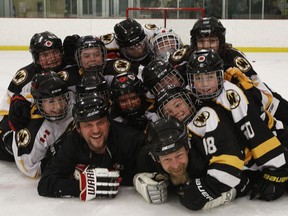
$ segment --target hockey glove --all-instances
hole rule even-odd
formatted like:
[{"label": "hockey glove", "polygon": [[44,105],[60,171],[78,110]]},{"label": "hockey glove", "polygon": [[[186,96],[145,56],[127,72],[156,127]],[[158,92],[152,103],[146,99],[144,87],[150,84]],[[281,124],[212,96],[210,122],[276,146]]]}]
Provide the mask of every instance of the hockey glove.
[{"label": "hockey glove", "polygon": [[117,196],[119,185],[120,180],[119,173],[116,171],[109,171],[108,169],[104,168],[97,168],[91,169],[87,168],[83,173],[80,173],[80,181],[79,179],[80,187],[80,199],[83,201],[88,201],[97,197],[98,198],[113,198]]},{"label": "hockey glove", "polygon": [[180,187],[177,192],[181,204],[187,208],[193,210],[208,210],[224,204],[228,204],[233,200],[235,199],[236,195],[236,189],[233,188],[228,191],[221,193],[217,192],[215,187],[213,192],[206,184],[205,183],[205,182],[200,179],[194,179],[193,181],[189,182],[186,183],[181,186]]},{"label": "hockey glove", "polygon": [[75,46],[77,42],[80,37],[79,35],[76,34],[72,35],[66,36],[63,42],[64,53],[66,57],[70,59],[74,59],[74,54],[76,50],[75,51]]},{"label": "hockey glove", "polygon": [[10,99],[10,107],[8,116],[8,120],[10,128],[14,131],[19,130],[25,127],[30,120],[30,116],[31,102],[27,101],[21,94],[14,94]]},{"label": "hockey glove", "polygon": [[156,173],[141,173],[137,174],[134,176],[133,183],[138,193],[140,193],[147,202],[150,203],[157,204],[165,202],[167,199],[167,194],[168,178],[165,176],[161,174],[154,172]]},{"label": "hockey glove", "polygon": [[237,192],[236,197],[236,198],[241,197],[247,195],[252,188],[252,184],[248,176],[246,176],[243,172],[242,174],[241,180],[240,182],[235,188]]},{"label": "hockey glove", "polygon": [[276,168],[272,169],[264,169],[262,173],[263,173],[262,177],[258,183],[253,186],[252,192],[250,196],[250,200],[257,198],[257,199],[269,201],[271,200],[275,200],[282,196],[285,192],[285,186],[287,185],[288,177],[288,169],[284,168]]},{"label": "hockey glove", "polygon": [[236,67],[231,68],[227,69],[224,75],[225,80],[227,80],[247,90],[253,87],[254,86],[252,80],[251,80],[243,73]]}]

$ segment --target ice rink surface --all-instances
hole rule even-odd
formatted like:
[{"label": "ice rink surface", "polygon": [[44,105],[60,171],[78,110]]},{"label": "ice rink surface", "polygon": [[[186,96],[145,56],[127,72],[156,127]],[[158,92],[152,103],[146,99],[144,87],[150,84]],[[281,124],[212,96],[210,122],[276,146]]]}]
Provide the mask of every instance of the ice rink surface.
[{"label": "ice rink surface", "polygon": [[[121,187],[119,193],[115,199],[111,200],[101,200],[97,199],[87,202],[82,202],[77,198],[45,198],[39,196],[36,189],[37,187],[38,179],[31,179],[21,174],[17,169],[16,165],[10,162],[6,162],[0,161],[0,215],[7,216],[70,216],[107,216],[119,215],[122,216],[147,216],[202,215],[211,215],[216,216],[220,215],[239,216],[247,215],[260,216],[265,215],[270,216],[287,215],[288,209],[288,196],[286,195],[278,200],[271,202],[267,202],[255,200],[250,201],[248,197],[237,199],[228,205],[223,206],[207,211],[202,211],[194,212],[182,207],[175,195],[170,194],[168,200],[165,204],[155,205],[148,204],[133,188]],[[281,94],[284,98],[288,99],[288,53],[246,53],[247,58],[252,64],[254,68],[264,82],[274,90]],[[13,76],[18,69],[28,64],[32,61],[31,54],[27,51],[0,51],[0,96],[2,98]]]}]

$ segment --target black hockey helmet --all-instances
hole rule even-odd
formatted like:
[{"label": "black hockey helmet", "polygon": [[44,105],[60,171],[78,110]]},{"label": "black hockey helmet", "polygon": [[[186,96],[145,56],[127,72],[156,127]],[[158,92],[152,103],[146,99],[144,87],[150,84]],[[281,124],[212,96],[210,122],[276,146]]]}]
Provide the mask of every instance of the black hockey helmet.
[{"label": "black hockey helmet", "polygon": [[204,37],[210,37],[217,36],[219,40],[220,44],[220,48],[224,46],[225,42],[225,39],[226,29],[218,19],[214,17],[205,17],[197,20],[190,32],[190,43],[192,47],[197,48],[197,40]]},{"label": "black hockey helmet", "polygon": [[[93,35],[86,35],[88,36],[83,36],[78,39],[75,46],[75,58],[77,63],[79,67],[84,69],[86,71],[90,70],[91,71],[102,71],[104,68],[106,64],[107,60],[107,50],[103,42],[97,37]],[[91,48],[96,48],[100,50],[103,64],[99,65],[94,65],[89,68],[83,68],[83,65],[81,61],[81,54],[82,50],[89,49],[93,49]]]},{"label": "black hockey helmet", "polygon": [[178,150],[184,146],[186,150],[190,149],[190,143],[188,137],[188,132],[185,124],[174,117],[168,116],[160,119],[155,122],[149,122],[146,133],[146,144],[150,153],[154,160],[159,161],[159,156],[166,155],[174,152]]},{"label": "black hockey helmet", "polygon": [[44,32],[34,34],[31,39],[30,42],[29,51],[31,52],[33,59],[34,63],[38,65],[39,56],[39,52],[40,53],[44,51],[54,49],[59,49],[63,54],[63,51],[62,40],[59,38],[54,34],[48,31],[44,31]]},{"label": "black hockey helmet", "polygon": [[104,77],[100,73],[90,72],[92,71],[87,71],[83,73],[83,76],[81,82],[76,85],[76,96],[78,97],[82,97],[86,95],[93,94],[95,94],[94,93],[100,97],[106,99],[104,100],[109,101],[111,94],[110,89]]},{"label": "black hockey helmet", "polygon": [[82,97],[77,98],[73,108],[73,116],[77,127],[79,127],[79,123],[82,122],[86,122],[99,119],[109,115],[110,107],[109,108],[109,103],[107,102],[102,98],[95,94],[89,94],[91,95],[86,95]]},{"label": "black hockey helmet", "polygon": [[[122,21],[118,23],[114,26],[115,39],[117,44],[119,45],[120,51],[125,57],[127,59],[131,61],[141,61],[147,57],[151,52],[151,50],[149,44],[148,45],[146,34],[142,25],[135,20],[130,18],[127,19]],[[143,52],[139,55],[138,50],[140,46]],[[135,53],[136,50],[137,56]]]},{"label": "black hockey helmet", "polygon": [[[46,119],[51,121],[63,119],[67,114],[71,107],[70,95],[68,89],[67,83],[63,80],[61,78],[56,72],[50,71],[49,72],[39,73],[35,75],[32,79],[31,84],[31,93],[37,106],[43,117],[47,118]],[[58,101],[62,106],[63,104],[63,109],[61,113],[60,111],[58,116],[54,116],[48,115],[45,111],[43,107],[43,101],[49,99],[54,100],[52,99],[58,96],[61,96],[60,102]]]},{"label": "black hockey helmet", "polygon": [[183,77],[178,71],[173,69],[172,65],[168,62],[166,62],[163,60],[153,60],[147,65],[143,68],[142,74],[143,84],[146,90],[151,92],[154,96],[157,96],[160,92],[161,90],[166,88],[166,86],[171,84],[173,83],[170,83],[171,80],[169,76],[174,76],[178,79],[180,86],[184,86],[185,85],[185,81]]},{"label": "black hockey helmet", "polygon": [[[224,79],[223,74],[223,68],[224,64],[223,61],[217,52],[213,50],[200,50],[194,52],[187,63],[187,72],[186,70],[188,84],[194,96],[199,99],[210,99],[216,97],[222,92]],[[206,74],[210,74],[212,73],[216,73],[218,84],[217,90],[214,92],[210,94],[200,94],[196,89],[194,85],[195,74],[196,75]],[[208,88],[212,88],[209,86],[205,87]],[[198,77],[197,79],[201,79],[201,76],[200,78]]]},{"label": "black hockey helmet", "polygon": [[[162,118],[169,116],[172,116],[184,123],[187,124],[191,121],[194,116],[196,112],[196,109],[192,101],[190,93],[188,90],[181,87],[169,86],[167,86],[166,90],[161,91],[159,95],[156,98],[155,108],[156,108],[158,116]],[[171,107],[167,107],[167,106],[168,104],[174,108],[172,110]]]},{"label": "black hockey helmet", "polygon": [[144,40],[146,37],[146,35],[142,26],[142,25],[135,20],[130,18],[127,19],[122,21],[118,23],[114,26],[115,37],[116,41],[120,48],[129,47],[137,44]]},{"label": "black hockey helmet", "polygon": [[[114,104],[119,111],[121,116],[125,118],[133,118],[138,117],[144,114],[145,112],[145,105],[144,107],[145,98],[143,86],[142,81],[139,79],[137,77],[133,72],[126,72],[114,76],[114,77],[111,83],[111,89],[113,97],[113,100]],[[139,107],[128,107],[130,108],[124,110],[120,108],[119,103],[119,97],[126,94],[131,93],[132,93],[135,92],[137,96],[139,96],[141,103]]]}]

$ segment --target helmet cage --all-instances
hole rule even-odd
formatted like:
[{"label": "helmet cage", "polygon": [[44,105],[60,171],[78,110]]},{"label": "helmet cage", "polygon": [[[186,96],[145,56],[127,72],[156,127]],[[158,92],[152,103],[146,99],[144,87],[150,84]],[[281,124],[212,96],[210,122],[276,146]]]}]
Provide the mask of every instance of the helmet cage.
[{"label": "helmet cage", "polygon": [[167,30],[163,29],[160,29],[160,30],[156,32],[150,42],[151,48],[156,57],[165,61],[168,61],[169,58],[172,53],[177,50],[181,48],[183,44],[179,36],[172,31],[172,29]]},{"label": "helmet cage", "polygon": [[[63,51],[62,40],[52,33],[47,31],[43,32],[34,34],[30,41],[29,51],[30,51],[34,62],[37,66],[41,68],[41,66],[39,63],[39,54],[42,52],[50,50],[57,49],[59,50],[61,54],[61,59],[62,57]],[[56,67],[58,68],[50,68],[50,70],[57,70],[60,65]]]},{"label": "helmet cage", "polygon": [[[175,89],[175,87],[172,89],[166,89],[168,90],[162,92],[157,99],[156,105],[157,109],[157,114],[162,118],[169,116],[172,116],[171,114],[166,112],[165,109],[166,104],[171,101],[171,100],[180,98],[181,99],[185,102],[187,107],[189,107],[189,109],[190,115],[188,115],[182,120],[181,120],[184,124],[188,124],[192,119],[194,116],[196,112],[196,109],[194,105],[188,92],[185,90],[181,88],[177,87]],[[177,108],[180,108],[178,104],[177,103]],[[176,118],[176,116],[173,116],[174,117]]]},{"label": "helmet cage", "polygon": [[[105,46],[102,41],[94,36],[83,36],[85,37],[81,37],[76,44],[75,58],[78,66],[86,71],[91,71],[95,72],[100,71],[101,73],[104,69],[107,61],[107,50]],[[81,59],[81,55],[83,50],[93,49],[95,48],[100,50],[100,52],[102,60],[102,64],[100,65],[94,65],[84,69],[83,66]],[[89,54],[92,55],[96,55],[94,54]]]},{"label": "helmet cage", "polygon": [[84,72],[83,77],[80,83],[76,85],[76,97],[82,97],[88,95],[95,94],[100,97],[107,101],[109,101],[110,100],[111,92],[109,87],[106,81],[103,76],[97,73],[95,75],[94,71],[93,73],[89,72]]},{"label": "helmet cage", "polygon": [[[151,51],[149,44],[148,44],[146,36],[145,36],[143,40],[135,44],[128,47],[126,47],[120,48],[121,53],[123,54],[125,58],[131,61],[141,61],[147,57]],[[132,51],[137,49],[143,49],[143,55],[139,57],[136,57],[131,54]]]},{"label": "helmet cage", "polygon": [[[123,73],[116,76],[114,78],[111,84],[111,89],[113,97],[113,100],[121,116],[125,118],[133,118],[138,117],[144,114],[145,112],[144,104],[145,98],[142,82],[142,81],[135,76],[132,72],[126,72],[128,73]],[[124,110],[120,108],[119,100],[120,96],[125,95],[130,93],[134,93],[139,97],[140,101],[140,105],[136,107],[128,107],[130,108]]]},{"label": "helmet cage", "polygon": [[195,24],[190,32],[190,45],[195,48],[197,48],[197,40],[204,37],[218,37],[219,41],[219,48],[223,47],[225,43],[225,41],[226,29],[218,19],[214,17],[211,17],[207,18],[199,19]]},{"label": "helmet cage", "polygon": [[[156,95],[160,94],[161,91],[167,89],[167,86],[174,85],[175,87],[180,86],[180,87],[184,87],[185,83],[185,81],[182,75],[176,70],[172,70],[168,71],[164,71],[167,73],[162,77],[158,79],[160,80],[154,85],[150,91],[152,94],[156,96]],[[175,83],[175,78],[176,78],[178,83]]]},{"label": "helmet cage", "polygon": [[[223,75],[223,70],[217,70],[215,71],[206,72],[194,73],[187,73],[187,76],[188,84],[190,88],[193,95],[194,96],[199,99],[202,100],[209,100],[214,98],[220,95],[223,89],[223,84],[224,80]],[[218,84],[214,92],[204,94],[200,92],[208,92],[211,88],[211,86],[203,86],[200,90],[199,88],[195,88],[194,82],[195,83],[196,78],[197,80],[197,82],[203,82],[205,81],[203,80],[208,78],[203,78],[203,75],[212,76],[210,75],[216,74],[217,82]],[[197,75],[197,79],[196,77]]]},{"label": "helmet cage", "polygon": [[[35,99],[35,104],[36,104],[39,111],[44,118],[49,121],[55,121],[63,119],[67,116],[68,112],[70,111],[72,106],[71,99],[71,92],[67,92],[63,94],[55,95],[54,97],[48,98],[42,98]],[[60,114],[54,114],[52,115],[47,113],[44,108],[43,106],[43,102],[46,103],[48,103],[49,109],[52,109],[53,105],[54,107],[57,102],[58,106],[61,106],[62,108],[58,110],[58,113]]]}]

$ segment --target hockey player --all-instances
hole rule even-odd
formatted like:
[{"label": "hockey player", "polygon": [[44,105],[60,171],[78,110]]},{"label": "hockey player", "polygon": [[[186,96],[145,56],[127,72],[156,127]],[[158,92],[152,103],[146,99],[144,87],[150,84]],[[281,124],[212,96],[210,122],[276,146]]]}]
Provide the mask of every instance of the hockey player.
[{"label": "hockey player", "polygon": [[[11,143],[12,136],[12,131],[10,127],[14,129],[22,128],[30,119],[30,115],[29,115],[31,103],[33,99],[30,92],[31,86],[31,80],[35,74],[41,73],[43,71],[48,71],[52,70],[56,72],[60,72],[61,76],[64,80],[68,80],[68,77],[71,77],[73,81],[69,81],[69,85],[73,85],[75,80],[72,78],[74,75],[77,70],[67,65],[63,59],[63,51],[61,39],[51,32],[46,31],[34,34],[30,41],[30,46],[29,48],[33,58],[33,62],[17,71],[9,85],[7,91],[2,100],[0,106],[0,160],[14,160],[11,146],[6,143]],[[10,117],[13,117],[8,120],[8,113],[11,113]]]},{"label": "hockey player", "polygon": [[95,94],[104,99],[108,102],[110,101],[111,93],[110,87],[108,85],[101,73],[96,73],[93,71],[86,71],[83,75],[81,80],[76,86],[76,97],[82,97],[86,95],[93,94]]},{"label": "hockey player", "polygon": [[41,174],[45,168],[46,165],[52,156],[56,154],[68,132],[73,129],[72,104],[71,92],[68,91],[68,87],[56,72],[45,72],[34,75],[31,84],[31,93],[34,99],[34,104],[31,105],[31,118],[23,128],[17,130],[12,134],[14,135],[12,147],[16,164],[21,172],[30,177],[35,178]]},{"label": "hockey player", "polygon": [[191,93],[186,89],[181,88],[183,87],[168,86],[165,90],[161,91],[156,98],[155,107],[156,110],[159,117],[162,118],[169,116],[175,117],[176,118],[180,121],[186,124],[190,123],[196,112],[196,109],[193,103],[191,97]]},{"label": "hockey player", "polygon": [[80,68],[80,75],[82,75],[84,71],[91,71],[97,73],[103,73],[103,71],[105,67],[107,59],[107,50],[103,42],[97,37],[93,35],[86,35],[88,36],[83,36],[78,39],[75,45],[75,58],[79,68]]},{"label": "hockey player", "polygon": [[[224,60],[225,74],[225,79],[226,79],[240,86],[245,89],[249,89],[250,85],[246,86],[244,81],[246,76],[251,79],[253,83],[253,85],[257,87],[262,95],[262,99],[263,107],[279,120],[288,125],[287,111],[288,109],[288,102],[284,99],[277,93],[273,91],[263,82],[255,71],[252,66],[243,53],[233,47],[232,44],[227,43],[225,38],[226,30],[222,24],[217,18],[212,17],[208,17],[204,18],[200,18],[194,25],[190,32],[191,40],[191,45],[192,49],[196,50],[207,49],[213,49],[219,52],[220,57]],[[226,70],[231,67],[236,67],[236,69]]]},{"label": "hockey player", "polygon": [[153,59],[153,55],[150,48],[149,43],[150,38],[158,28],[156,25],[150,24],[142,25],[134,19],[129,18],[117,23],[114,27],[114,33],[101,36],[101,40],[106,44],[107,49],[110,56],[114,53],[113,58],[123,58],[136,63],[139,65],[146,65]]},{"label": "hockey player", "polygon": [[[145,138],[143,133],[127,126],[125,124],[109,120],[109,113],[110,107],[103,99],[92,94],[77,99],[76,103],[73,108],[73,116],[77,127],[68,135],[57,154],[48,165],[43,173],[38,185],[38,192],[40,196],[55,197],[68,197],[66,196],[80,197],[81,200],[86,201],[99,197],[112,198],[117,195],[119,188],[119,177],[122,178],[122,185],[132,185],[133,177],[136,173],[136,165],[137,153],[140,148],[145,145]],[[75,177],[72,177],[76,168]]]},{"label": "hockey player", "polygon": [[154,96],[150,96],[147,93],[147,97],[152,97],[152,98],[156,96],[164,89],[169,85],[180,86],[184,88],[186,86],[186,82],[184,78],[181,73],[177,70],[173,68],[171,64],[162,60],[152,60],[148,65],[144,67],[142,76],[143,84],[146,89],[148,92]]},{"label": "hockey player", "polygon": [[[249,96],[249,92],[243,92],[240,88],[224,79],[223,62],[218,53],[213,50],[202,50],[194,52],[187,64],[187,76],[188,84],[192,92],[193,96],[202,101],[204,106],[213,106],[216,104],[225,108],[227,114],[234,122],[238,130],[238,132],[245,141],[243,143],[249,152],[246,156],[252,157],[254,162],[245,165],[250,168],[253,166],[257,167],[264,179],[260,179],[251,195],[251,199],[256,197],[260,199],[273,200],[282,196],[285,191],[283,184],[286,184],[288,175],[287,168],[287,130],[282,123],[273,118],[268,112],[259,113],[254,102]],[[203,113],[202,117],[207,119],[208,113]],[[281,183],[275,180],[280,177],[283,181]],[[268,120],[265,123],[263,119]]]},{"label": "hockey player", "polygon": [[137,78],[135,74],[130,72],[126,72],[115,76],[111,84],[111,88],[113,101],[112,106],[112,113],[111,115],[113,119],[120,122],[124,122],[129,125],[140,130],[145,130],[149,121],[155,121],[159,118],[155,113],[148,110],[150,105],[147,101],[145,95],[144,89],[141,80]]},{"label": "hockey player", "polygon": [[[221,205],[230,203],[237,195],[235,188],[246,186],[247,181],[241,181],[241,173],[244,163],[239,141],[235,135],[235,127],[224,111],[219,109],[216,111],[211,108],[207,107],[200,112],[192,121],[190,130],[194,132],[190,141],[186,125],[175,118],[170,116],[161,119],[156,122],[149,124],[146,136],[148,149],[155,162],[161,165],[162,175],[167,176],[170,181],[171,185],[176,191],[182,205],[191,210],[207,210]],[[144,197],[146,201],[154,203],[160,203],[165,201],[167,196],[167,184],[163,177],[159,180],[159,174],[153,173],[139,173],[134,178],[134,184],[138,192]],[[222,136],[223,131],[226,131],[227,136]],[[200,117],[204,114],[207,114],[205,118]]]},{"label": "hockey player", "polygon": [[163,28],[161,27],[154,33],[150,40],[149,40],[152,52],[154,53],[155,59],[160,59],[166,61],[168,61],[169,58],[172,53],[179,49],[183,46],[183,44],[180,37],[171,29]]}]

